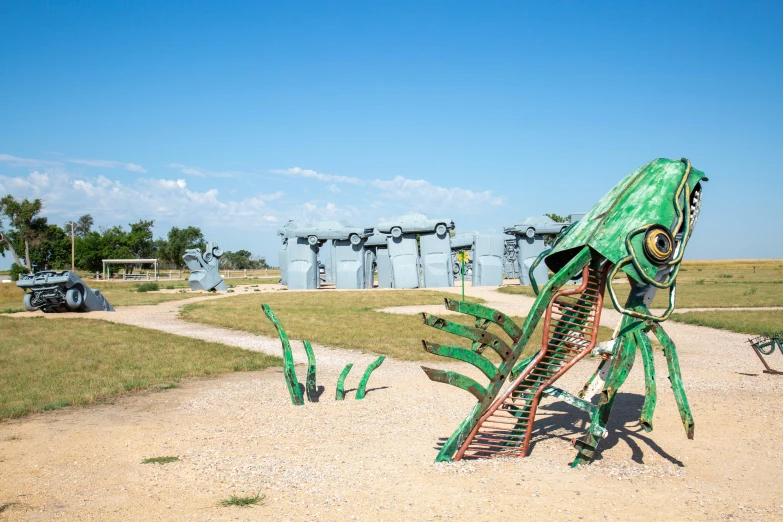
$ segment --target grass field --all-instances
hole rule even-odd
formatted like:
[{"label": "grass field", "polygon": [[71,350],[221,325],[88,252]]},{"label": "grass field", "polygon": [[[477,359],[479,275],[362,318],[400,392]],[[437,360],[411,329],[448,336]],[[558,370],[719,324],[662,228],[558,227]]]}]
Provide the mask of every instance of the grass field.
[{"label": "grass field", "polygon": [[279,358],[224,345],[202,341],[126,325],[120,325],[98,320],[50,320],[43,318],[19,319],[0,316],[0,331],[2,335],[0,346],[0,412],[0,418],[16,417],[34,412],[54,409],[70,405],[83,405],[102,401],[113,395],[154,387],[165,388],[175,387],[181,378],[230,372],[259,370],[282,363]]},{"label": "grass field", "polygon": [[689,312],[672,315],[672,320],[679,322],[695,325],[727,330],[752,336],[759,335],[767,335],[773,332],[783,331],[783,310],[767,310],[763,311],[719,311]]},{"label": "grass field", "polygon": [[[703,308],[752,307],[783,306],[783,260],[740,260],[736,261],[684,261],[677,280],[676,308]],[[534,297],[531,287],[507,286],[500,289],[502,293],[519,294]],[[660,290],[653,303],[652,308],[666,308],[668,304],[668,291]],[[616,284],[615,289],[621,302],[627,294],[627,285]],[[604,306],[612,306],[607,294]]]},{"label": "grass field", "polygon": [[[90,288],[100,290],[112,306],[116,307],[121,306],[154,305],[164,302],[187,299],[199,294],[190,293],[187,281],[175,280],[158,280],[158,285],[161,290],[168,290],[175,289],[188,291],[180,293],[138,292],[139,287],[150,283],[146,281],[130,282],[106,282],[85,280]],[[0,283],[0,313],[10,313],[24,311],[23,302],[24,292],[13,283]],[[239,278],[225,280],[229,287],[240,285],[275,284],[279,280],[278,276],[267,278]]]},{"label": "grass field", "polygon": [[[262,302],[270,305],[291,338],[371,353],[386,355],[405,360],[445,360],[423,351],[421,339],[449,345],[466,345],[466,340],[423,325],[420,316],[382,313],[374,310],[386,307],[417,305],[442,304],[444,297],[455,298],[455,295],[423,290],[400,290],[367,292],[275,293],[262,296],[250,295],[186,305],[181,316],[186,320],[276,337],[276,332],[261,310]],[[538,331],[529,344],[529,349],[535,351],[542,341]],[[448,320],[471,324],[466,315],[449,315]],[[609,339],[612,330],[601,328],[601,339]],[[498,335],[500,330],[493,325],[490,330]],[[520,326],[524,318],[513,318]]]}]

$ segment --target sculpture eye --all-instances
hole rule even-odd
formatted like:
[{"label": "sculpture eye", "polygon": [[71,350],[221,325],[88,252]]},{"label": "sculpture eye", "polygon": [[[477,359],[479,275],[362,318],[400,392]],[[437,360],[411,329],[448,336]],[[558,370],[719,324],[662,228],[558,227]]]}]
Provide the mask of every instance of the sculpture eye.
[{"label": "sculpture eye", "polygon": [[647,230],[644,239],[644,251],[649,260],[655,264],[659,265],[665,263],[670,260],[673,254],[673,240],[670,232],[665,227],[658,225],[654,225]]}]

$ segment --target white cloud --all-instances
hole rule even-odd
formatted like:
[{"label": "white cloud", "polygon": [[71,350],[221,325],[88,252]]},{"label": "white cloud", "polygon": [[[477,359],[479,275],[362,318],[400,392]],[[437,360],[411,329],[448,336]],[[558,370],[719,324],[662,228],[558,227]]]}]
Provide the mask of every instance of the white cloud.
[{"label": "white cloud", "polygon": [[62,162],[17,157],[6,154],[0,154],[0,162],[9,164],[15,167],[22,167],[39,168],[49,166],[62,166]]},{"label": "white cloud", "polygon": [[425,180],[414,180],[398,176],[391,180],[375,180],[371,182],[372,186],[381,190],[382,197],[406,201],[410,203],[409,208],[425,212],[429,209],[448,210],[463,212],[469,212],[473,210],[480,210],[482,206],[503,206],[508,200],[503,196],[496,196],[490,191],[477,192],[457,187],[447,188],[436,186]]},{"label": "white cloud", "polygon": [[340,189],[334,184],[332,184],[328,186],[328,190],[333,193],[339,193],[340,191]]},{"label": "white cloud", "polygon": [[325,174],[309,169],[302,169],[298,167],[286,169],[271,169],[270,172],[277,174],[284,174],[290,176],[314,179],[325,182],[346,183],[350,184],[363,185],[364,181],[358,178],[338,175]]},{"label": "white cloud", "polygon": [[76,164],[99,168],[118,169],[123,169],[134,172],[143,173],[148,172],[145,168],[138,164],[107,160],[91,159],[81,159],[65,158],[61,161],[46,160],[16,157],[6,154],[0,154],[0,162],[7,163],[15,167],[43,168],[50,167],[62,167],[66,163]]},{"label": "white cloud", "polygon": [[341,207],[332,202],[328,202],[320,207],[318,203],[312,202],[305,202],[300,208],[300,217],[307,221],[335,220],[346,221],[352,224],[359,223],[363,223],[362,218],[362,212],[357,208],[353,206],[347,206]]},{"label": "white cloud", "polygon": [[159,179],[143,178],[127,183],[100,175],[96,177],[76,177],[70,174],[61,172],[34,171],[26,176],[11,177],[0,175],[0,193],[10,193],[16,197],[39,198],[44,202],[46,216],[55,223],[72,219],[74,215],[92,214],[96,222],[109,225],[130,223],[140,218],[153,219],[164,225],[226,226],[242,229],[253,229],[265,223],[276,223],[279,219],[279,211],[268,206],[267,202],[282,198],[284,193],[256,194],[241,200],[226,200],[215,188],[201,192],[189,189],[184,179]]},{"label": "white cloud", "polygon": [[236,171],[214,171],[198,167],[184,165],[177,163],[172,163],[168,165],[168,167],[177,170],[183,174],[204,178],[208,177],[223,178],[238,178],[244,176],[244,173]]}]

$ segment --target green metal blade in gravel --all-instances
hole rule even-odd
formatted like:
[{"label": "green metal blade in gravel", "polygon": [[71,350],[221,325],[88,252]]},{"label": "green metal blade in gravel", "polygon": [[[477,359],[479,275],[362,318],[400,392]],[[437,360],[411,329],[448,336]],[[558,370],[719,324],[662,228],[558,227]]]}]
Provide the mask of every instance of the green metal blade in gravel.
[{"label": "green metal blade in gravel", "polygon": [[303,343],[308,359],[308,368],[305,388],[308,400],[311,402],[318,402],[316,378],[316,360],[313,349],[309,341],[303,339]]},{"label": "green metal blade in gravel", "polygon": [[337,382],[335,400],[344,400],[345,396],[344,383],[345,379],[352,368],[353,363],[349,363],[343,370],[340,375]]},{"label": "green metal blade in gravel", "polygon": [[367,369],[366,369],[358,387],[356,395],[356,400],[360,400],[364,398],[366,393],[366,387],[371,374],[376,368],[382,364],[386,357],[387,356],[381,356],[369,365]]},{"label": "green metal blade in gravel", "polygon": [[289,340],[283,326],[267,304],[262,304],[262,310],[276,329],[282,344],[283,354],[283,371],[290,396],[294,405],[303,405],[304,401],[300,387],[295,373],[294,366],[293,357]]}]

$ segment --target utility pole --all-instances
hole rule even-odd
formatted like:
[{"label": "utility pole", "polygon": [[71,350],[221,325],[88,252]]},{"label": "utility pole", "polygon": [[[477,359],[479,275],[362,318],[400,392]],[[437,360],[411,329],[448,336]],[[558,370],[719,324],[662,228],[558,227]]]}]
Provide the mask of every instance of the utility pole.
[{"label": "utility pole", "polygon": [[75,272],[75,250],[74,229],[74,223],[75,222],[71,221],[71,228],[72,250],[72,264],[71,271]]}]

